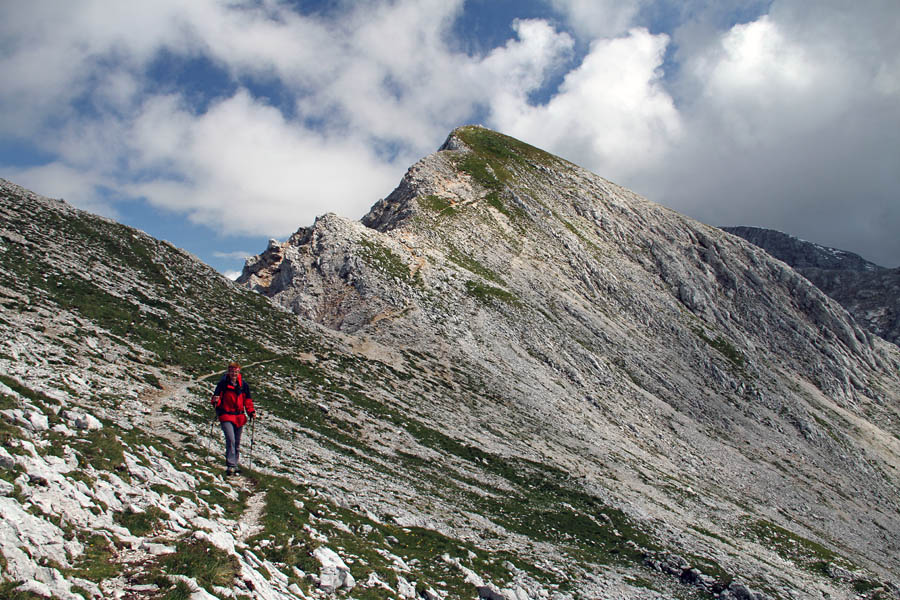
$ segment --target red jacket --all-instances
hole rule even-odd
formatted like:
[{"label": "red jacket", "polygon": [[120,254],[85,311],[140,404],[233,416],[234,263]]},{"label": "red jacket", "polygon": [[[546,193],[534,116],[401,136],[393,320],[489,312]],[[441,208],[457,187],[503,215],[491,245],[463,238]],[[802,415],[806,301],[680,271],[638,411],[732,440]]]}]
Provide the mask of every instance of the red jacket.
[{"label": "red jacket", "polygon": [[242,381],[241,374],[237,375],[237,385],[232,385],[226,373],[219,382],[213,395],[219,397],[219,402],[215,406],[219,421],[228,421],[239,427],[245,426],[247,419],[245,412],[252,417],[255,411],[249,385]]}]

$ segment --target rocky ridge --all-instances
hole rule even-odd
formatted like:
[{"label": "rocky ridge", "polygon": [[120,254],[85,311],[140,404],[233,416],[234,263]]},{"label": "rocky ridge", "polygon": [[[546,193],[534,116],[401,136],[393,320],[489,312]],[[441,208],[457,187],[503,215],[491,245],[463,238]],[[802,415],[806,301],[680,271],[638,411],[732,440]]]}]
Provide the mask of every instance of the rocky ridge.
[{"label": "rocky ridge", "polygon": [[[743,503],[769,507],[765,519],[789,528],[803,524],[846,547],[858,547],[880,562],[895,551],[880,532],[897,528],[895,498],[897,458],[896,352],[858,326],[841,308],[794,271],[742,240],[674,213],[575,166],[510,138],[475,127],[456,130],[441,149],[412,167],[397,188],[358,223],[329,214],[248,263],[239,281],[302,315],[334,329],[446,357],[447,363],[490,372],[483,396],[495,400],[477,406],[500,431],[517,430],[520,435],[506,441],[514,454],[551,460],[584,479],[593,495],[619,499],[683,532],[698,522],[740,523]],[[672,477],[695,498],[685,513],[657,494],[661,480]],[[447,399],[424,396],[419,411],[447,413]],[[447,428],[473,418],[451,402],[452,409],[466,416],[448,420]],[[886,428],[878,433],[863,424],[875,421]],[[888,545],[878,549],[869,545],[877,538]],[[647,489],[647,472],[659,478]]]},{"label": "rocky ridge", "polygon": [[[306,317],[300,318],[218,275],[183,252],[138,232],[0,181],[0,318],[10,333],[0,346],[4,448],[2,529],[19,528],[3,539],[0,590],[9,597],[51,593],[58,597],[455,598],[836,598],[896,596],[897,350],[860,330],[840,308],[787,268],[736,238],[689,221],[550,155],[484,129],[455,131],[443,150],[414,166],[399,188],[359,223],[327,215],[249,264],[244,279]],[[222,481],[206,402],[216,370],[235,356],[242,361],[262,414],[247,479]],[[63,532],[65,561],[43,555],[37,531]],[[40,483],[50,480],[82,507],[71,520]],[[28,514],[19,526],[5,515]]]},{"label": "rocky ridge", "polygon": [[874,264],[853,253],[808,242],[780,232],[757,227],[724,227],[723,230],[743,238],[760,247],[789,265],[849,311],[855,319],[874,333],[895,344],[900,344],[900,268],[890,269]]}]

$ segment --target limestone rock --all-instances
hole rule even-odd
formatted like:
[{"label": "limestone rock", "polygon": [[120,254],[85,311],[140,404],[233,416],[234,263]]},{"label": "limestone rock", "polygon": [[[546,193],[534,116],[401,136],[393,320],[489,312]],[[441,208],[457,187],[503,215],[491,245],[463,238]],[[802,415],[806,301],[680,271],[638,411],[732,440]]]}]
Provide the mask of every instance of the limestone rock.
[{"label": "limestone rock", "polygon": [[355,585],[355,581],[348,566],[343,561],[338,554],[328,548],[323,546],[318,548],[313,552],[313,556],[320,562],[321,566],[319,577],[319,588],[327,593],[333,593],[339,589],[352,589]]}]

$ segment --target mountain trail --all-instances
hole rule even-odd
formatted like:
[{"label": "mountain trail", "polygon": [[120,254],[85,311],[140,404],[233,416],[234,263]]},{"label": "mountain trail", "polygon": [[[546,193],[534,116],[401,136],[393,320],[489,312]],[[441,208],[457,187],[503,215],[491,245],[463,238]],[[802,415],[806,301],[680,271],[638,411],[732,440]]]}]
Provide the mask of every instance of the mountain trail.
[{"label": "mountain trail", "polygon": [[247,502],[247,506],[236,524],[236,530],[234,533],[235,540],[239,543],[246,543],[246,541],[264,530],[261,520],[265,507],[265,493],[261,491],[257,491],[251,482],[240,477],[235,479],[236,481],[235,486],[252,493]]},{"label": "mountain trail", "polygon": [[406,251],[412,256],[415,263],[410,269],[410,277],[415,278],[418,273],[426,264],[426,259],[418,254],[416,250],[410,244],[408,240],[400,238],[399,241]]}]

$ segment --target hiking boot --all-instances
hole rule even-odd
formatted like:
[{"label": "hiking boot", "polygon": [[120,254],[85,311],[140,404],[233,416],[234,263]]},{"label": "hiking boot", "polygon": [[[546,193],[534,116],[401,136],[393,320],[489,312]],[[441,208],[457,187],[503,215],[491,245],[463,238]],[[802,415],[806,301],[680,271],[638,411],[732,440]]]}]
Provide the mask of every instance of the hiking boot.
[{"label": "hiking boot", "polygon": [[235,469],[234,469],[230,466],[226,468],[225,473],[225,477],[228,477],[233,475],[234,473],[235,475]]},{"label": "hiking boot", "polygon": [[242,469],[239,467],[235,467],[233,470],[233,474],[238,475],[242,474]]}]

